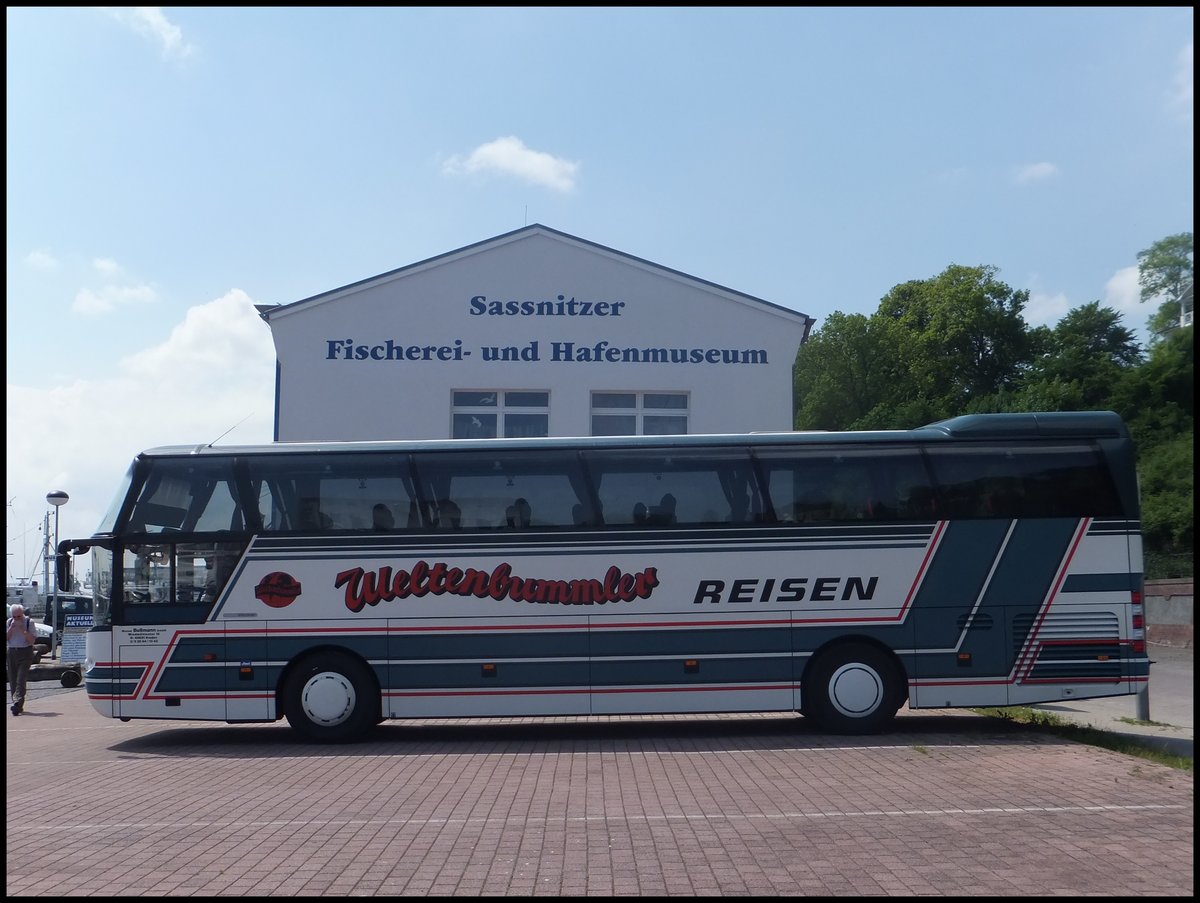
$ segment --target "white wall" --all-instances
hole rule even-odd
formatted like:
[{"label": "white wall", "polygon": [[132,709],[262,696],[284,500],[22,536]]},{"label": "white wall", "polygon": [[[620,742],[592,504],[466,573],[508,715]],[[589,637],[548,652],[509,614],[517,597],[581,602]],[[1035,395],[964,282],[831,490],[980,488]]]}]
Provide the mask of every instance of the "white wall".
[{"label": "white wall", "polygon": [[[277,429],[279,440],[334,439],[442,438],[450,436],[451,391],[455,389],[549,390],[551,435],[588,435],[591,390],[688,391],[690,433],[790,429],[792,425],[792,364],[805,332],[806,315],[786,310],[539,227],[532,228],[279,309],[268,315],[279,362]],[[732,351],[765,357],[766,363],[692,363],[674,364],[565,360],[565,343],[573,343],[577,356],[591,354],[601,341],[613,347]],[[480,315],[471,311],[494,302],[557,300],[558,295],[593,304],[593,316]],[[345,340],[381,357],[390,341],[401,348],[433,346],[452,359],[384,360],[346,359]],[[532,359],[536,342],[536,360],[485,361],[485,349],[514,347]]]}]

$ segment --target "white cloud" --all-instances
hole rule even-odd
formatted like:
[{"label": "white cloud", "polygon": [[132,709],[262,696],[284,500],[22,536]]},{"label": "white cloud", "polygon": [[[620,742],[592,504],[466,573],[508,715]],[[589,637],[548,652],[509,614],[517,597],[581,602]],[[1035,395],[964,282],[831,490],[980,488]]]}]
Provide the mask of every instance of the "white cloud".
[{"label": "white cloud", "polygon": [[1027,184],[1033,182],[1042,181],[1058,174],[1059,170],[1055,164],[1048,162],[1037,162],[1039,163],[1027,164],[1019,167],[1014,177],[1016,184]]},{"label": "white cloud", "polygon": [[1180,112],[1189,121],[1193,118],[1194,96],[1193,91],[1194,77],[1193,42],[1189,41],[1178,56],[1176,69],[1169,104],[1172,109]]},{"label": "white cloud", "polygon": [[25,259],[26,265],[34,269],[47,270],[57,269],[58,265],[57,259],[47,251],[39,250],[34,250],[27,255]]},{"label": "white cloud", "polygon": [[73,312],[92,315],[107,313],[121,306],[134,303],[155,303],[158,299],[156,291],[150,286],[142,285],[140,286],[106,286],[99,289],[81,289],[77,294],[71,308]]},{"label": "white cloud", "polygon": [[1141,332],[1148,318],[1157,310],[1157,305],[1150,303],[1143,304],[1141,300],[1138,267],[1134,265],[1120,269],[1107,280],[1101,302],[1102,306],[1109,307],[1123,314],[1122,325],[1131,330]]},{"label": "white cloud", "polygon": [[1031,326],[1054,326],[1070,309],[1071,305],[1066,295],[1060,292],[1053,294],[1031,290],[1029,300],[1023,312],[1026,322]]},{"label": "white cloud", "polygon": [[569,192],[574,189],[580,164],[554,157],[550,154],[533,150],[527,147],[517,137],[509,136],[500,138],[480,146],[465,157],[455,155],[444,162],[443,171],[448,174],[480,174],[497,173],[515,176],[529,183],[546,187],[563,192]]},{"label": "white cloud", "polygon": [[172,386],[185,393],[197,374],[206,374],[209,384],[230,381],[240,386],[247,359],[267,362],[263,383],[273,392],[274,348],[269,327],[262,321],[248,296],[240,290],[233,290],[221,298],[188,310],[182,323],[175,327],[167,340],[161,344],[130,355],[121,362],[120,371],[135,379],[153,379],[157,386]]},{"label": "white cloud", "polygon": [[1116,271],[1106,282],[1103,297],[1073,301],[1063,292],[1052,293],[1037,288],[1038,279],[1035,275],[1031,280],[1030,298],[1022,314],[1030,326],[1045,326],[1054,327],[1070,310],[1095,300],[1103,307],[1111,308],[1122,315],[1121,325],[1130,330],[1144,347],[1148,339],[1145,328],[1148,319],[1157,308],[1154,304],[1141,304],[1137,266],[1129,266]]},{"label": "white cloud", "polygon": [[167,19],[159,7],[133,7],[131,8],[101,8],[112,18],[159,46],[164,59],[184,60],[195,54],[195,48],[185,41],[182,30]]},{"label": "white cloud", "polygon": [[9,576],[32,576],[42,581],[40,564],[33,575],[27,573],[36,563],[46,493],[57,488],[67,492],[71,499],[60,511],[60,537],[89,536],[96,528],[133,456],[142,450],[160,445],[208,443],[235,427],[223,441],[239,443],[270,442],[273,436],[275,354],[269,328],[259,317],[249,296],[235,289],[219,299],[192,308],[164,342],[123,359],[118,373],[62,385],[44,385],[40,378],[27,385],[7,385],[7,425],[6,498],[12,500],[9,509]]},{"label": "white cloud", "polygon": [[121,274],[122,268],[114,260],[103,258],[97,258],[92,261],[93,268],[103,275],[110,278]]}]

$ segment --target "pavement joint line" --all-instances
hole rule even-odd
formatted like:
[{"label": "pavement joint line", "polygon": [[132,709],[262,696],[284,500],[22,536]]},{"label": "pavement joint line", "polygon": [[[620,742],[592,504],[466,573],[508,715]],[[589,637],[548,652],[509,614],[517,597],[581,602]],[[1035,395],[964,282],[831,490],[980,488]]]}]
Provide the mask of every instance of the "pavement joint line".
[{"label": "pavement joint line", "polygon": [[216,828],[239,830],[315,825],[331,827],[383,827],[397,825],[428,826],[508,824],[583,824],[615,821],[624,823],[686,821],[785,821],[836,818],[987,815],[1070,814],[1093,814],[1117,812],[1172,811],[1191,808],[1180,804],[1091,805],[1089,806],[1011,806],[999,807],[896,810],[882,810],[728,814],[631,815],[614,813],[590,816],[545,816],[514,817],[346,819],[293,819],[239,822],[222,821],[85,823],[70,825],[22,825],[22,831],[44,832],[68,830],[154,830],[188,828]]}]

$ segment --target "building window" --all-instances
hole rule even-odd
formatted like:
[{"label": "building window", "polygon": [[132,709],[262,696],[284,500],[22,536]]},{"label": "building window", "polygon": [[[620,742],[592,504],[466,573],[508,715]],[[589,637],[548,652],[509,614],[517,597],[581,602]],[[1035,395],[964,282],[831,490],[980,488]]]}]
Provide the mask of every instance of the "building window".
[{"label": "building window", "polygon": [[549,392],[542,391],[455,390],[452,394],[452,438],[544,437],[549,435],[548,426]]},{"label": "building window", "polygon": [[591,398],[591,434],[595,436],[620,435],[681,435],[688,433],[688,393],[638,392],[593,392]]}]

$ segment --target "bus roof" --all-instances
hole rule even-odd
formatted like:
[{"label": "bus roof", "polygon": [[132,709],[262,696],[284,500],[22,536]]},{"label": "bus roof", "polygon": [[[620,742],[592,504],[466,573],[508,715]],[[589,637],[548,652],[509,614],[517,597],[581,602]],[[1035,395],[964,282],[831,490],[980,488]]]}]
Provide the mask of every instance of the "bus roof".
[{"label": "bus roof", "polygon": [[1080,411],[1074,412],[1010,413],[965,415],[934,423],[915,432],[941,432],[953,438],[1129,438],[1129,432],[1119,415],[1111,411]]},{"label": "bus roof", "polygon": [[185,445],[153,447],[142,452],[144,457],[213,456],[277,454],[302,454],[375,451],[400,453],[437,451],[496,450],[500,448],[585,449],[735,446],[749,443],[757,446],[903,442],[937,442],[982,439],[1028,440],[1062,438],[1129,438],[1128,430],[1118,414],[1110,411],[983,414],[963,415],[911,430],[774,432],[770,433],[638,436],[465,439],[355,440],[293,441],[253,445]]}]

